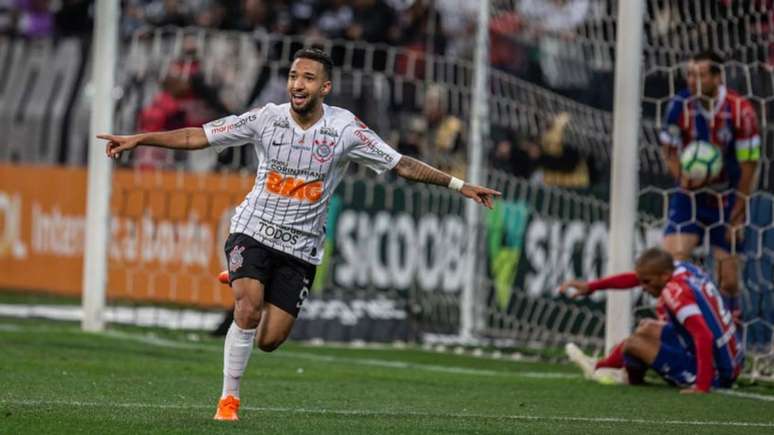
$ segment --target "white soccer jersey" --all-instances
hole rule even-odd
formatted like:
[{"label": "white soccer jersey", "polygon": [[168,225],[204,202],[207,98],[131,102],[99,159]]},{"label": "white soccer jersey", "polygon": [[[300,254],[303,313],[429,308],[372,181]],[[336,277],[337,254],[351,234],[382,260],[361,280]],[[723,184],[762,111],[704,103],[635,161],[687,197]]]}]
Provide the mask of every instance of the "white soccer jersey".
[{"label": "white soccer jersey", "polygon": [[324,115],[316,124],[305,130],[298,126],[290,114],[290,103],[280,105],[270,104],[237,116],[232,115],[203,125],[209,144],[219,152],[226,148],[252,143],[259,161],[254,187],[237,209],[230,226],[230,232],[247,234],[263,244],[313,264],[318,264],[322,261],[328,203],[351,161],[363,164],[378,173],[391,169],[397,164],[401,156],[348,110],[323,104]]}]

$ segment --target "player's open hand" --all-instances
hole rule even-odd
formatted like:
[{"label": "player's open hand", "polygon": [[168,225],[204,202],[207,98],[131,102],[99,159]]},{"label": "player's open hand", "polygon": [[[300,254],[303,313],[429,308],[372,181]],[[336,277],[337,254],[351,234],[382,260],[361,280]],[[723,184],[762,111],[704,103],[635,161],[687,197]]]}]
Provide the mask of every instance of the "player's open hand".
[{"label": "player's open hand", "polygon": [[118,159],[122,152],[130,150],[136,147],[140,142],[140,135],[129,135],[125,136],[106,134],[98,134],[97,138],[109,141],[106,146],[106,155],[110,158]]},{"label": "player's open hand", "polygon": [[461,194],[490,209],[493,209],[494,197],[501,196],[501,192],[484,187],[465,183],[460,191]]},{"label": "player's open hand", "polygon": [[[582,296],[586,296],[592,293],[586,281],[576,279],[572,279],[562,283],[558,289],[559,293],[570,297],[574,299]],[[577,291],[570,295],[567,294],[570,288],[573,288]]]}]

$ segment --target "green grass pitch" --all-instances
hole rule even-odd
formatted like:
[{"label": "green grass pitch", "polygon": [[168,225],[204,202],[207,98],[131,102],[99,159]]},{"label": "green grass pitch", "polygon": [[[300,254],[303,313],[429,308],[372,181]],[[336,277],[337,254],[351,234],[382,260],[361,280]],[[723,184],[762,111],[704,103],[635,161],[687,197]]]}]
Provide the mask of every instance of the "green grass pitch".
[{"label": "green grass pitch", "polygon": [[625,433],[774,433],[774,392],[764,387],[745,387],[724,395],[682,396],[675,390],[659,383],[643,387],[601,386],[582,379],[572,366],[479,358],[413,349],[358,349],[330,346],[312,346],[290,343],[271,355],[255,350],[242,384],[242,408],[239,422],[218,422],[211,420],[221,388],[222,341],[159,331],[153,337],[143,330],[122,328],[99,334],[82,333],[75,324],[0,318],[0,434],[80,433],[180,433],[376,434]]}]

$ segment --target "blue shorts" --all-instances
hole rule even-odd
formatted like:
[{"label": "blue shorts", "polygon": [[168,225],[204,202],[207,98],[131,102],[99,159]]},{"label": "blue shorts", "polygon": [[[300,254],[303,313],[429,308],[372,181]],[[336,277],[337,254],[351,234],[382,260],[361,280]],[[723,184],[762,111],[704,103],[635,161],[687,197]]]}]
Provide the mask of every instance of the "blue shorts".
[{"label": "blue shorts", "polygon": [[[696,375],[696,359],[693,344],[679,333],[673,322],[667,322],[664,326],[661,333],[661,345],[658,358],[659,364],[652,367],[660,376],[670,384],[685,387],[695,383]],[[713,387],[728,388],[733,384],[736,376],[733,371],[725,372],[716,373],[713,383]]]},{"label": "blue shorts", "polygon": [[711,247],[717,247],[727,252],[732,252],[732,246],[726,238],[726,234],[730,227],[726,225],[730,220],[730,214],[735,202],[735,197],[734,193],[726,195],[703,193],[694,193],[695,202],[691,199],[691,195],[680,192],[676,192],[671,195],[668,211],[668,222],[664,232],[665,235],[685,233],[698,235],[700,245],[704,238],[705,234],[709,233],[709,239]]}]

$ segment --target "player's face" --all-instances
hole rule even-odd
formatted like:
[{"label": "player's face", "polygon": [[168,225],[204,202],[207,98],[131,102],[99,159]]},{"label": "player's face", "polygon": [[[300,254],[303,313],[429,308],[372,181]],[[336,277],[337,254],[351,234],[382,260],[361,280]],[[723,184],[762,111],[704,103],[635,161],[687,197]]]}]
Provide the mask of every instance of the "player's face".
[{"label": "player's face", "polygon": [[287,85],[291,106],[294,111],[302,115],[310,113],[320,105],[323,98],[330,92],[331,84],[325,73],[323,65],[315,60],[303,58],[299,58],[294,61],[289,72]]},{"label": "player's face", "polygon": [[652,268],[642,267],[638,267],[635,271],[638,278],[644,290],[651,295],[655,297],[658,297],[663,289],[670,280],[672,275],[671,271],[667,272],[656,270]]},{"label": "player's face", "polygon": [[687,83],[692,95],[699,95],[707,97],[715,97],[718,89],[721,83],[721,74],[714,75],[711,71],[711,62],[703,60],[697,62],[693,61],[689,62],[686,74]]}]

